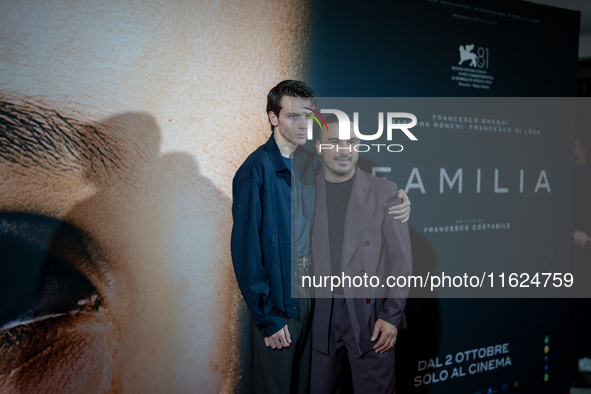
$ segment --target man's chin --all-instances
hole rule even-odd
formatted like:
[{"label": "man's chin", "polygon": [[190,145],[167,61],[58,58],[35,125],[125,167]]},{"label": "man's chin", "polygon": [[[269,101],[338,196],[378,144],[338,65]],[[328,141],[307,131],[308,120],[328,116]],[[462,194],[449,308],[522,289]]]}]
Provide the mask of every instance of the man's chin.
[{"label": "man's chin", "polygon": [[295,145],[305,145],[305,144],[307,141],[307,135],[302,136],[304,137],[296,136],[292,137],[292,138],[291,142]]},{"label": "man's chin", "polygon": [[332,169],[334,173],[340,175],[338,176],[343,176],[349,174],[353,168],[352,166],[347,167],[337,166],[338,167],[332,168]]}]

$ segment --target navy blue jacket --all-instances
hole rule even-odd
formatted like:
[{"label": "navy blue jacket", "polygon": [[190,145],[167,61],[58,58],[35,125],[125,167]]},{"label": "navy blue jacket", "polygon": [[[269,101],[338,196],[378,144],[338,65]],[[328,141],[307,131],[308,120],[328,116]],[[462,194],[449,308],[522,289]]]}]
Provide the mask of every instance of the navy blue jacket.
[{"label": "navy blue jacket", "polygon": [[[292,237],[291,180],[292,174],[285,163],[272,134],[268,141],[249,156],[238,170],[233,180],[233,201],[232,210],[234,222],[231,239],[231,251],[234,268],[240,288],[256,326],[267,337],[282,329],[285,324],[282,316],[298,316],[298,299],[291,297],[291,285],[298,273],[292,266]],[[321,163],[317,155],[299,146],[294,155],[292,169],[301,185],[303,195],[311,196],[311,200],[303,201],[305,206],[313,206],[308,212],[313,219],[314,192],[314,179],[321,167]]]}]

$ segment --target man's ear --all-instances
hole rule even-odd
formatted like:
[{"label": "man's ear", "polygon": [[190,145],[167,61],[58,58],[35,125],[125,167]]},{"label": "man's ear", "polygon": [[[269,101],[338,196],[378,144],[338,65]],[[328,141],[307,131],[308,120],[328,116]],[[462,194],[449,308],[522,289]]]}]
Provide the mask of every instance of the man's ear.
[{"label": "man's ear", "polygon": [[315,140],[315,147],[317,151],[318,154],[321,155],[321,151],[320,148],[321,142],[319,140]]},{"label": "man's ear", "polygon": [[279,125],[278,116],[272,111],[271,110],[268,114],[269,119],[271,124],[275,127],[276,127]]}]

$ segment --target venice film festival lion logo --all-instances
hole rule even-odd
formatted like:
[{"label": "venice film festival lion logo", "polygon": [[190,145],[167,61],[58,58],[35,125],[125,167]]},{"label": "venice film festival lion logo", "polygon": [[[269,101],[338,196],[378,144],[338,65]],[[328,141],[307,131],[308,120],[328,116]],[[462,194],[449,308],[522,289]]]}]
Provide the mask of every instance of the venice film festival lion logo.
[{"label": "venice film festival lion logo", "polygon": [[476,54],[471,52],[474,48],[474,44],[470,44],[472,45],[466,45],[465,47],[461,45],[460,45],[459,49],[460,53],[460,60],[458,64],[460,65],[467,60],[471,60],[469,65],[473,67],[477,67],[477,56]]}]

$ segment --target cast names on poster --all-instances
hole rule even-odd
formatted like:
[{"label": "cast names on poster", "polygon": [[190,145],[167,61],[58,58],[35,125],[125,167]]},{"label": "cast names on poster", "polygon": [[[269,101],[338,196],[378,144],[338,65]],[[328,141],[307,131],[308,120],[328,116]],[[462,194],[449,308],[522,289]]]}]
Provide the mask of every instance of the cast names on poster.
[{"label": "cast names on poster", "polygon": [[542,134],[539,128],[520,125],[517,127],[512,126],[509,120],[490,117],[483,117],[464,115],[440,114],[432,113],[429,118],[421,116],[417,123],[417,127],[422,128],[433,128],[443,130],[461,130],[480,131],[497,133],[527,135],[538,136]]},{"label": "cast names on poster", "polygon": [[507,367],[512,366],[512,362],[509,353],[509,343],[495,345],[476,349],[460,351],[455,354],[448,354],[443,357],[436,357],[432,359],[419,361],[417,369],[418,374],[414,379],[414,386],[416,387],[438,383],[453,379],[485,372]]}]

